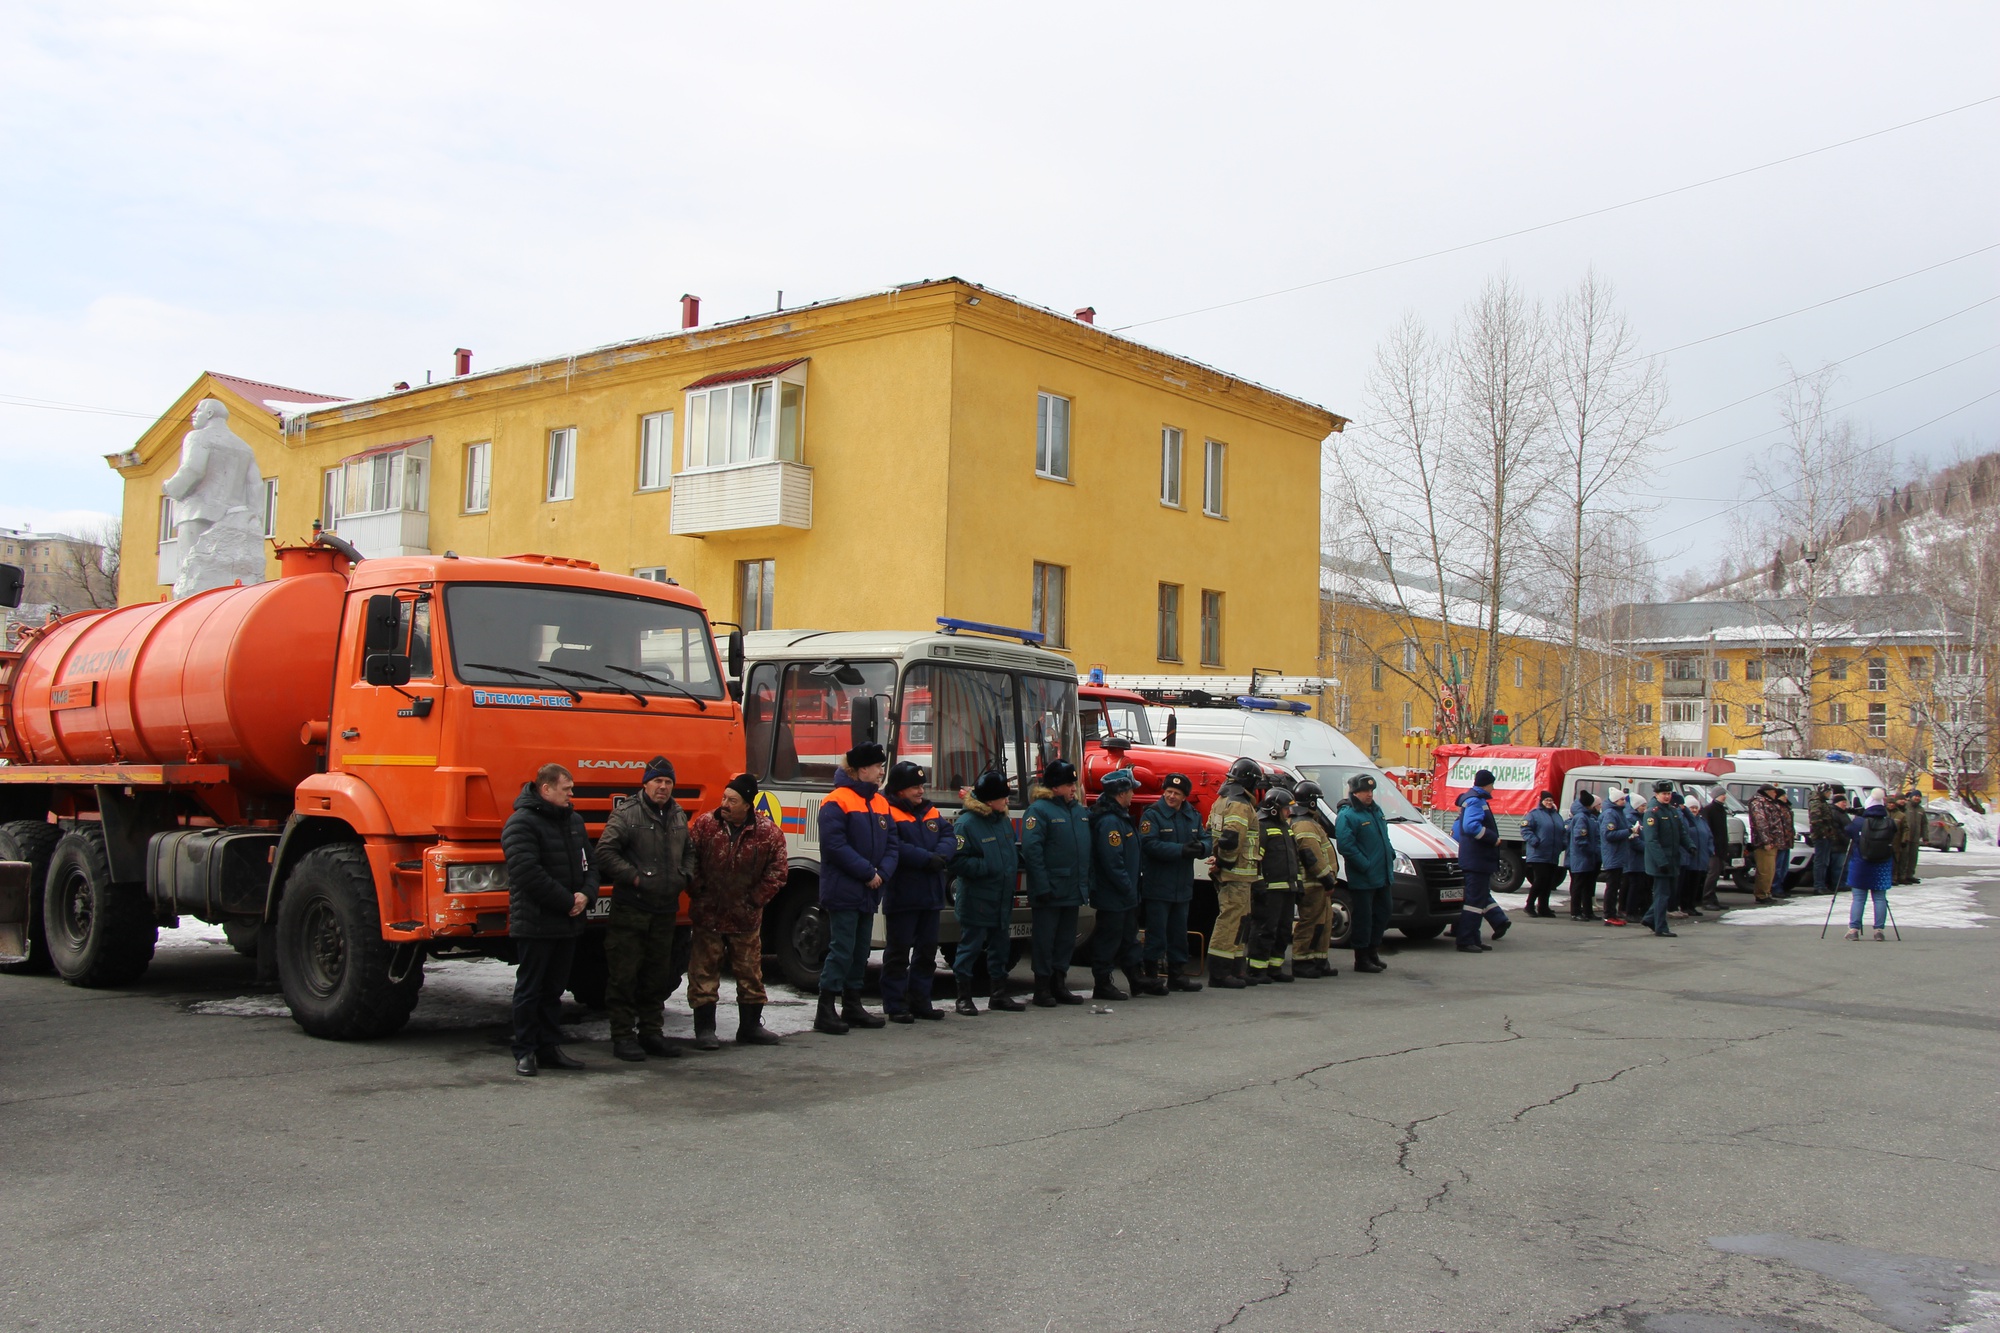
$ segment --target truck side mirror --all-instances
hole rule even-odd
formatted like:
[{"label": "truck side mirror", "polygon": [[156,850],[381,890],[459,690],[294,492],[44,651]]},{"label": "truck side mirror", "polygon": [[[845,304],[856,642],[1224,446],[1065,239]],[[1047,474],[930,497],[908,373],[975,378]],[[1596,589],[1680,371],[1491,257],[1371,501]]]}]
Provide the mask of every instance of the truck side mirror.
[{"label": "truck side mirror", "polygon": [[1166,723],[1164,745],[1169,748],[1177,747],[1177,715],[1169,713]]},{"label": "truck side mirror", "polygon": [[745,646],[743,633],[739,628],[730,631],[726,641],[727,675],[731,680],[739,681],[743,678],[745,667]]},{"label": "truck side mirror", "polygon": [[9,564],[0,564],[0,607],[12,609],[17,608],[22,604],[25,585],[25,576],[22,567]]},{"label": "truck side mirror", "polygon": [[[375,595],[368,599],[365,609],[363,647],[365,660],[379,654],[394,654],[403,647],[399,632],[403,620],[399,600],[395,595]],[[364,664],[364,673],[369,668]]]},{"label": "truck side mirror", "polygon": [[372,686],[401,687],[411,680],[411,660],[408,655],[386,652],[369,653],[364,660],[363,675],[366,683]]},{"label": "truck side mirror", "polygon": [[876,696],[867,694],[853,698],[851,706],[850,725],[850,747],[857,747],[876,740],[879,716],[879,702]]}]

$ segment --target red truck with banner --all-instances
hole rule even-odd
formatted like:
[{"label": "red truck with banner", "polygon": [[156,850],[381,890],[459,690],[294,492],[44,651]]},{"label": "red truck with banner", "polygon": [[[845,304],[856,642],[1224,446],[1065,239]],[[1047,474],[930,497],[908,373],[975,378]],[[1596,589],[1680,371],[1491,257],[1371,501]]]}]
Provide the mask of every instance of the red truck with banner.
[{"label": "red truck with banner", "polygon": [[1475,774],[1483,768],[1494,775],[1491,806],[1502,839],[1491,886],[1494,892],[1517,892],[1526,875],[1521,830],[1524,817],[1533,810],[1542,791],[1562,794],[1565,775],[1573,768],[1604,763],[1599,753],[1588,749],[1499,745],[1440,744],[1433,752],[1433,769],[1429,792],[1431,821],[1448,832],[1457,814],[1457,799],[1472,788]]}]

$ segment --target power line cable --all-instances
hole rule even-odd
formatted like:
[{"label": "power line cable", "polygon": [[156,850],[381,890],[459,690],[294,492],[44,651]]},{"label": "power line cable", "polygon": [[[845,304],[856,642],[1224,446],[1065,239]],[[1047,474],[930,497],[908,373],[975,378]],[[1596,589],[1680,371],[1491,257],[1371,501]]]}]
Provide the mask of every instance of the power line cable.
[{"label": "power line cable", "polygon": [[1878,130],[1727,173],[1546,222],[1345,273],[1237,299],[1113,327],[1115,333],[1238,306],[1348,280],[1508,240],[1663,199],[1812,157],[1999,101],[1998,93]]},{"label": "power line cable", "polygon": [[49,400],[41,400],[14,395],[0,394],[0,406],[6,406],[137,418],[151,419],[158,414],[153,414]]}]

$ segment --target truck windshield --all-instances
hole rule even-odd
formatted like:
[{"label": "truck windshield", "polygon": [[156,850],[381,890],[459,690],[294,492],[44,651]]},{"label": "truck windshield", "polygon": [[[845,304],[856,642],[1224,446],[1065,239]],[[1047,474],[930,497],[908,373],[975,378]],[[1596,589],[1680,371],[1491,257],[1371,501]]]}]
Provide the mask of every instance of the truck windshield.
[{"label": "truck windshield", "polygon": [[1074,759],[1080,749],[1075,683],[1068,681],[920,662],[905,671],[899,707],[896,756],[929,769],[933,798],[949,801],[989,770],[1002,770],[1018,794],[1023,788],[1024,765],[1030,779],[1056,757]]},{"label": "truck windshield", "polygon": [[[461,681],[472,684],[534,685],[533,676],[546,676],[548,684],[578,689],[719,699],[724,696],[709,625],[698,610],[671,602],[570,588],[515,584],[458,584],[445,588],[445,617],[455,672]],[[603,685],[587,677],[603,677]]]},{"label": "truck windshield", "polygon": [[1396,784],[1380,770],[1366,766],[1328,765],[1300,765],[1297,771],[1320,786],[1330,807],[1336,808],[1346,797],[1348,779],[1357,773],[1365,773],[1376,778],[1375,801],[1389,822],[1424,822],[1421,814]]},{"label": "truck windshield", "polygon": [[1126,700],[1082,697],[1078,704],[1083,735],[1086,742],[1100,742],[1108,735],[1114,735],[1141,745],[1151,746],[1155,743],[1143,705]]}]

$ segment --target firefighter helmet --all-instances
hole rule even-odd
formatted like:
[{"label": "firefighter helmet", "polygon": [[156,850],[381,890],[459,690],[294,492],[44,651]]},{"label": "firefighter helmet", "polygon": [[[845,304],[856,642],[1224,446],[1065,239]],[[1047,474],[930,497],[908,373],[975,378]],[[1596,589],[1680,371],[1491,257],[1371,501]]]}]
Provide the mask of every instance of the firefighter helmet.
[{"label": "firefighter helmet", "polygon": [[1262,787],[1265,779],[1264,770],[1257,760],[1247,757],[1241,757],[1232,762],[1226,776],[1226,781],[1254,790]]}]

